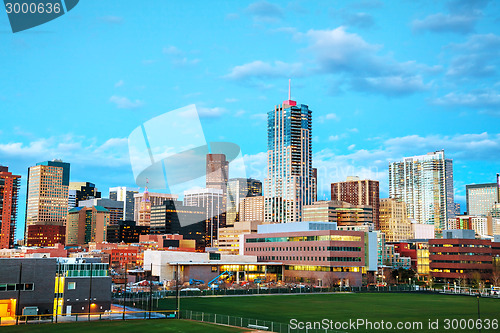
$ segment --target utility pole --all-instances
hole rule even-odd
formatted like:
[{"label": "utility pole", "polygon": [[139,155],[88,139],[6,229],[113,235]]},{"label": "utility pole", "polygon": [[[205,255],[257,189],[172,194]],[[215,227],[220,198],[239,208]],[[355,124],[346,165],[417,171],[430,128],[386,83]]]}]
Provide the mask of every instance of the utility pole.
[{"label": "utility pole", "polygon": [[[21,296],[20,292],[20,288],[19,287],[17,295],[16,308],[16,325],[18,325],[19,321],[20,300],[20,296]],[[22,278],[22,263],[20,263],[19,272],[19,285],[21,284]]]},{"label": "utility pole", "polygon": [[90,316],[91,304],[92,286],[92,274],[93,276],[92,267],[92,263],[90,263],[90,274],[89,291],[88,308],[88,321],[90,321]]},{"label": "utility pole", "polygon": [[55,321],[57,324],[58,322],[58,318],[59,300],[59,296],[60,290],[59,292],[60,284],[60,278],[61,280],[60,271],[60,266],[59,262],[57,263],[56,280],[57,285],[56,302]]},{"label": "utility pole", "polygon": [[121,319],[125,320],[125,315],[126,297],[127,279],[127,266],[125,267],[124,278],[124,286],[123,303],[123,318]]},{"label": "utility pole", "polygon": [[152,269],[153,265],[151,262],[151,268],[149,282],[150,289],[149,302],[149,319],[151,319],[152,303]]},{"label": "utility pole", "polygon": [[176,278],[176,294],[177,312],[177,319],[180,319],[180,301],[179,284],[179,263],[177,263]]},{"label": "utility pole", "polygon": [[[479,322],[480,320],[480,294],[478,294],[477,299],[477,303],[478,317]],[[479,326],[479,332],[481,333],[481,326]]]}]

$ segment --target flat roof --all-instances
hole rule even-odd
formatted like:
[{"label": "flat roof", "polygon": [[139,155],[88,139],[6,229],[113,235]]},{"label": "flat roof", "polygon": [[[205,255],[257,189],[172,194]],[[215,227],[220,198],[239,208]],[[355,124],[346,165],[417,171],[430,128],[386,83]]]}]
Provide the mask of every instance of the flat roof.
[{"label": "flat roof", "polygon": [[166,264],[171,265],[222,265],[283,265],[283,263],[281,262],[259,262],[255,263],[241,262],[169,262]]}]

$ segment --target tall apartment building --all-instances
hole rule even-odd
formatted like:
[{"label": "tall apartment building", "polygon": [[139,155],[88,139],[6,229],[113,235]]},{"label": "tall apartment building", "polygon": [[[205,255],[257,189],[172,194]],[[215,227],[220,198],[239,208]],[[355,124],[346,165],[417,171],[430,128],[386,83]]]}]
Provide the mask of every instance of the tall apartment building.
[{"label": "tall apartment building", "polygon": [[[34,245],[29,236],[36,236],[37,239],[47,239],[53,236],[54,229],[58,229],[57,233],[63,232],[60,236],[64,237],[64,229],[45,226],[65,227],[68,210],[68,193],[70,173],[70,164],[62,162],[61,160],[54,160],[39,163],[33,166],[28,169],[27,198],[25,224],[25,242],[28,247]],[[37,226],[34,231],[30,232],[30,228]]]},{"label": "tall apartment building", "polygon": [[66,245],[75,245],[82,246],[91,242],[101,243],[107,241],[107,228],[110,222],[110,212],[105,208],[101,206],[81,207],[82,206],[71,209],[68,214],[66,229]]},{"label": "tall apartment building", "polygon": [[206,225],[206,246],[213,247],[217,246],[218,234],[219,228],[224,227],[223,221],[225,220],[225,212],[223,209],[223,199],[224,197],[222,189],[208,188],[203,189],[189,190],[184,192],[184,206],[194,206],[204,208],[206,213],[205,217]]},{"label": "tall apartment building", "polygon": [[[177,200],[179,196],[174,194],[158,193],[148,192],[148,196],[151,206],[161,205],[164,201],[169,200]],[[139,210],[140,212],[142,201],[143,203],[145,193],[138,193],[134,195],[134,221],[139,222]]]},{"label": "tall apartment building", "polygon": [[127,221],[134,221],[134,195],[139,193],[137,189],[126,187],[114,187],[109,189],[109,198],[112,200],[119,201],[123,202],[124,220]]},{"label": "tall apartment building", "polygon": [[101,198],[101,194],[93,183],[87,182],[70,182],[68,190],[69,195],[68,210],[73,208],[78,207],[80,201],[92,199],[97,198]]},{"label": "tall apartment building", "polygon": [[8,171],[8,167],[0,165],[0,249],[8,249],[13,247],[15,239],[15,234],[17,218],[18,200],[21,175],[14,175]]},{"label": "tall apartment building", "polygon": [[268,113],[268,176],[265,180],[264,190],[265,202],[265,222],[275,223],[302,222],[302,206],[311,204],[316,194],[316,185],[314,181],[312,166],[312,112],[306,104],[298,106],[296,101],[291,101],[290,97],[280,105],[276,105],[274,109]]},{"label": "tall apartment building", "polygon": [[239,212],[240,221],[264,221],[264,196],[257,196],[255,197],[249,197],[241,199],[240,203]]},{"label": "tall apartment building", "polygon": [[410,157],[406,157],[401,161],[389,163],[389,191],[390,197],[404,202],[407,204],[408,218],[415,219],[417,223],[434,225],[437,237],[440,237],[442,230],[446,228],[447,219],[454,217],[455,210],[453,186],[453,164],[451,159],[445,159],[444,149],[424,155]]},{"label": "tall apartment building", "polygon": [[233,178],[229,179],[227,189],[227,206],[226,225],[229,226],[234,224],[234,222],[243,221],[240,217],[241,216],[240,209],[240,203],[242,199],[249,197],[262,196],[262,182],[251,178]]},{"label": "tall apartment building", "polygon": [[380,204],[379,187],[379,182],[374,180],[360,180],[359,177],[348,177],[346,182],[331,183],[331,200],[347,202],[354,205],[368,205],[372,207],[373,211],[373,221],[375,229],[379,230],[379,208]]},{"label": "tall apartment building", "polygon": [[386,234],[386,242],[399,242],[403,240],[413,239],[412,225],[407,216],[407,209],[405,203],[391,198],[385,198],[380,200],[380,210],[379,221],[380,231]]},{"label": "tall apartment building", "polygon": [[486,184],[482,184],[466,185],[466,194],[467,214],[470,215],[483,216],[487,216],[491,211],[495,203],[500,203],[500,191],[498,183],[488,183]]}]

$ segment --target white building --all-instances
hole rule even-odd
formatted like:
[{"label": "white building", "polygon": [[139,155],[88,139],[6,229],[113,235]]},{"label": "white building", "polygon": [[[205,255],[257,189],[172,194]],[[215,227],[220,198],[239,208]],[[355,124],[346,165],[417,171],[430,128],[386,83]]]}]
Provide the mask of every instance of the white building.
[{"label": "white building", "polygon": [[452,160],[445,158],[444,150],[442,150],[419,156],[406,157],[401,161],[389,163],[389,189],[390,197],[400,200],[406,203],[408,212],[408,218],[413,219],[422,224],[429,224],[434,226],[437,237],[441,234],[442,230],[446,228],[447,219],[454,217],[455,211],[453,185],[453,165]]}]

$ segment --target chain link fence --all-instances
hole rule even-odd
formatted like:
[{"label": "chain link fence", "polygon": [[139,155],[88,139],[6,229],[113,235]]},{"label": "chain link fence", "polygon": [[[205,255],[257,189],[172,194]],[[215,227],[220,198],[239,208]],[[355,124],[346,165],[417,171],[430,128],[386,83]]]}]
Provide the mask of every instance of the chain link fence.
[{"label": "chain link fence", "polygon": [[186,319],[222,325],[232,326],[263,331],[267,331],[279,333],[346,333],[341,331],[326,329],[301,329],[292,327],[292,325],[278,322],[264,320],[245,318],[241,317],[192,311],[190,310],[181,311],[181,319]]}]

